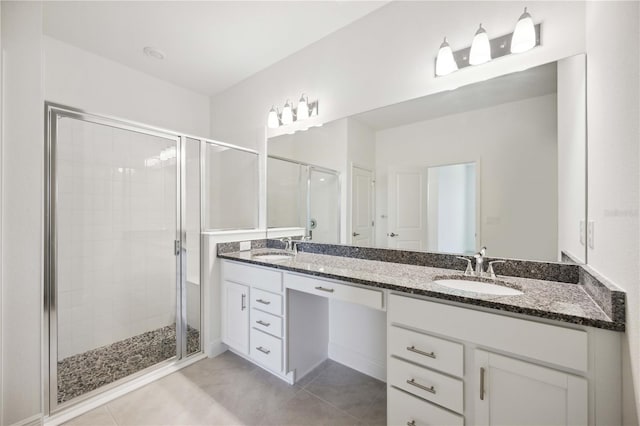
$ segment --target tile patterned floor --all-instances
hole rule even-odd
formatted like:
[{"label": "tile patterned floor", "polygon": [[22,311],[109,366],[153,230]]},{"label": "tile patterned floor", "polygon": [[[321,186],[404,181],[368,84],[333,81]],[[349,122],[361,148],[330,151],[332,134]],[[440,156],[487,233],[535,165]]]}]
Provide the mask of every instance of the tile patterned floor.
[{"label": "tile patterned floor", "polygon": [[384,383],[335,362],[328,360],[293,387],[289,385],[231,352],[227,352],[215,358],[203,360],[85,414],[69,422],[68,426],[185,425],[289,425],[304,426],[327,425],[386,425],[386,388]]},{"label": "tile patterned floor", "polygon": [[[176,347],[175,324],[151,331],[102,347],[68,357],[58,362],[58,402],[61,403],[142,370],[176,355]],[[199,330],[188,327],[187,347],[188,353],[198,352],[200,347]]]}]

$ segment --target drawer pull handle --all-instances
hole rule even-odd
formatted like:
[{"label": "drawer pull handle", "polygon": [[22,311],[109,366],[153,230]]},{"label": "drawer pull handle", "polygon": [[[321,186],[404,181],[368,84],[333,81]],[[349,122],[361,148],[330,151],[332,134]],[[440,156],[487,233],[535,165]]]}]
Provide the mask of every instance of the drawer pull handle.
[{"label": "drawer pull handle", "polygon": [[270,350],[266,349],[261,346],[255,348],[257,349],[257,350],[263,353],[268,355],[270,352]]},{"label": "drawer pull handle", "polygon": [[245,302],[246,298],[246,294],[242,294],[241,297],[241,311],[244,311],[246,308],[246,304]]},{"label": "drawer pull handle", "polygon": [[416,426],[416,421],[414,420],[410,420],[412,421],[407,422],[407,426]]},{"label": "drawer pull handle", "polygon": [[335,292],[334,291],[334,289],[330,288],[326,288],[319,286],[318,286],[314,288],[317,290],[328,292],[331,293]]},{"label": "drawer pull handle", "polygon": [[266,305],[268,305],[272,302],[268,301],[261,299],[257,299],[256,302]]},{"label": "drawer pull handle", "polygon": [[409,346],[405,348],[407,349],[406,350],[425,356],[435,359],[436,357],[435,353],[433,351],[431,352],[425,352],[421,350],[415,348],[415,346]]},{"label": "drawer pull handle", "polygon": [[436,391],[433,385],[431,387],[427,387],[418,383],[413,378],[409,380],[406,380],[406,383],[413,386],[436,395]]},{"label": "drawer pull handle", "polygon": [[270,326],[270,323],[264,322],[261,320],[257,320],[256,323],[263,326],[268,327]]},{"label": "drawer pull handle", "polygon": [[482,367],[480,369],[480,400],[484,400],[485,376],[485,369],[486,368]]}]

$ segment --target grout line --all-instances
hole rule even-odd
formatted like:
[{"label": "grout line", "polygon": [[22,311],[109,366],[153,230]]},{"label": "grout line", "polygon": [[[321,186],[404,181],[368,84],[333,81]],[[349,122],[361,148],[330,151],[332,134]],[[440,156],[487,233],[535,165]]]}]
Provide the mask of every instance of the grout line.
[{"label": "grout line", "polygon": [[329,402],[320,397],[305,389],[301,390],[307,393],[311,396],[328,405],[342,413],[354,419],[359,422],[364,421],[364,420],[357,417],[349,413]]},{"label": "grout line", "polygon": [[107,403],[104,406],[110,416],[115,424],[118,425],[120,425],[119,424],[115,416],[112,412],[109,407],[110,403],[111,402]]}]

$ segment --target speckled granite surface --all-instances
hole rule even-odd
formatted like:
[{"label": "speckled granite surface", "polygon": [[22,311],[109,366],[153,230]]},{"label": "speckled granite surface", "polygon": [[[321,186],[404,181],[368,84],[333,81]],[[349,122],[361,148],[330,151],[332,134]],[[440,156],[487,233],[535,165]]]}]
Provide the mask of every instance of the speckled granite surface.
[{"label": "speckled granite surface", "polygon": [[[375,260],[302,252],[288,260],[280,261],[269,261],[255,256],[261,254],[282,252],[272,248],[261,248],[250,251],[234,252],[219,251],[218,256],[222,258],[271,267],[375,287],[388,289],[505,311],[577,324],[624,332],[624,316],[617,315],[611,316],[606,313],[585,289],[584,285],[578,284],[579,277],[575,278],[575,283],[507,276],[502,275],[503,271],[496,268],[500,280],[522,290],[524,294],[515,296],[497,296],[450,289],[433,282],[436,277],[463,278],[464,262],[451,268],[441,268]],[[574,273],[579,274],[579,268]],[[503,269],[509,271],[508,267]]]},{"label": "speckled granite surface", "polygon": [[[372,248],[335,244],[326,244],[311,242],[298,243],[299,252],[320,254],[403,264],[424,266],[449,269],[461,270],[466,267],[466,262],[457,258],[458,255],[379,248]],[[495,265],[496,273],[510,276],[570,283],[579,283],[579,272],[580,266],[576,264],[533,261],[514,259],[507,259],[508,263]],[[266,248],[284,249],[285,245],[282,241],[274,239],[252,241],[252,248]],[[239,251],[239,242],[222,244],[218,246],[218,253],[226,253]],[[497,258],[486,257],[485,262],[505,259]]]},{"label": "speckled granite surface", "polygon": [[[160,362],[176,356],[176,340],[175,325],[171,325],[151,331],[95,349],[65,358],[58,363],[57,373],[58,403],[67,401],[144,369]],[[187,354],[200,351],[200,336],[198,330],[188,327],[187,338]]]}]

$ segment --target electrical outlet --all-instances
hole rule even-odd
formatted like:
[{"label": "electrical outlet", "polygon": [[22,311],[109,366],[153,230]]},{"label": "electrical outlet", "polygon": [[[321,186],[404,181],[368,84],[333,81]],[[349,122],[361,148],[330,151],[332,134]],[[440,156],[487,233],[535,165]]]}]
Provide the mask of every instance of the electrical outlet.
[{"label": "electrical outlet", "polygon": [[588,246],[590,249],[594,249],[594,233],[595,223],[594,221],[590,221],[588,222],[587,231],[587,242]]},{"label": "electrical outlet", "polygon": [[580,244],[584,246],[585,244],[585,235],[586,231],[585,226],[585,221],[583,220],[581,220],[579,226],[579,238]]},{"label": "electrical outlet", "polygon": [[246,251],[251,250],[251,241],[241,241],[240,244],[240,251]]}]

